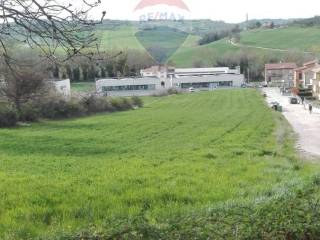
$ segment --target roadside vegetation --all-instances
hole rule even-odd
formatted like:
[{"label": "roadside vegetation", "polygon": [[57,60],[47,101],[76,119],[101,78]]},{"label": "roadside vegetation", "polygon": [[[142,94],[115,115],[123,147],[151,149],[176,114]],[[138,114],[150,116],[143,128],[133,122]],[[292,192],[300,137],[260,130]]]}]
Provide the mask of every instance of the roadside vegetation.
[{"label": "roadside vegetation", "polygon": [[254,90],[239,89],[190,94],[182,94],[159,98],[144,98],[145,107],[135,111],[120,112],[109,115],[104,114],[78,119],[37,123],[31,126],[0,130],[0,190],[1,194],[0,203],[0,239],[9,239],[179,239],[236,238],[241,239],[274,238],[299,239],[305,236],[317,236],[319,223],[317,204],[319,181],[315,175],[319,167],[314,164],[300,161],[295,152],[287,124],[280,115],[269,110],[259,93]]}]

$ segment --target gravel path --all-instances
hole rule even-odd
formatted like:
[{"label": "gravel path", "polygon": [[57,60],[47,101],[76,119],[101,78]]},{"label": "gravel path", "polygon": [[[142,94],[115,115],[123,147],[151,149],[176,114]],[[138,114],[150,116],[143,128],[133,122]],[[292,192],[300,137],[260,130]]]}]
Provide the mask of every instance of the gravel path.
[{"label": "gravel path", "polygon": [[[227,42],[228,42],[232,45],[237,47],[250,48],[265,50],[271,51],[284,52],[289,52],[293,50],[287,49],[282,49],[274,48],[262,47],[250,45],[246,45],[238,43],[233,42],[232,40],[228,40]],[[303,51],[303,53],[308,54],[312,54],[312,52],[307,51]]]},{"label": "gravel path", "polygon": [[283,114],[292,126],[295,131],[299,137],[297,145],[298,149],[313,156],[320,157],[320,109],[314,109],[314,114],[309,114],[308,108],[301,105],[295,105],[289,104],[288,96],[282,96],[278,88],[266,88],[263,90],[267,95],[267,102],[270,103],[274,101],[278,102],[282,105],[284,109]]}]

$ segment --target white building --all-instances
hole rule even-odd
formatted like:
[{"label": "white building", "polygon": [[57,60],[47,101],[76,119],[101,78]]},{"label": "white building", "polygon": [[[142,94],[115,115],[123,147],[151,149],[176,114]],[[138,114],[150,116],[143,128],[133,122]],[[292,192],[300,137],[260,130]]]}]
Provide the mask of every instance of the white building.
[{"label": "white building", "polygon": [[199,70],[195,75],[191,75],[189,70],[187,75],[182,74],[180,75],[171,75],[170,78],[162,79],[155,77],[134,78],[116,79],[102,79],[96,81],[96,90],[98,94],[108,96],[141,96],[152,95],[160,91],[171,88],[178,88],[183,90],[187,90],[191,87],[201,90],[208,90],[217,88],[240,87],[244,84],[244,75],[230,71],[232,70],[226,68],[224,73],[218,73],[210,75],[205,74],[205,75],[198,74]]},{"label": "white building", "polygon": [[163,79],[167,78],[168,74],[169,68],[164,66],[152,66],[152,67],[145,69],[141,70],[140,73],[142,77],[156,77],[162,79]]},{"label": "white building", "polygon": [[50,80],[50,81],[57,92],[58,93],[65,97],[70,97],[71,95],[71,86],[70,79],[67,79],[63,80]]},{"label": "white building", "polygon": [[217,67],[213,68],[178,68],[173,70],[175,71],[170,74],[172,74],[176,77],[187,76],[207,76],[223,74],[240,74],[240,67],[238,67],[235,69],[231,69],[227,67]]},{"label": "white building", "polygon": [[240,66],[235,69],[231,69],[227,67],[223,67],[201,68],[177,68],[162,66],[154,66],[149,68],[141,70],[140,73],[142,77],[156,77],[162,79],[162,80],[168,78],[172,77],[177,78],[183,76],[206,76],[224,74],[240,74]]},{"label": "white building", "polygon": [[101,79],[96,81],[96,90],[98,94],[108,96],[145,96],[154,94],[158,91],[166,88],[163,86],[161,86],[161,80],[157,78],[146,77],[142,78],[136,78],[114,79]]},{"label": "white building", "polygon": [[196,89],[205,90],[219,88],[224,88],[233,87],[237,88],[241,87],[244,83],[244,75],[240,74],[219,74],[221,75],[203,76],[187,76],[176,78],[173,79],[173,83],[174,87],[177,87],[183,89],[187,89],[191,87],[192,87]]}]

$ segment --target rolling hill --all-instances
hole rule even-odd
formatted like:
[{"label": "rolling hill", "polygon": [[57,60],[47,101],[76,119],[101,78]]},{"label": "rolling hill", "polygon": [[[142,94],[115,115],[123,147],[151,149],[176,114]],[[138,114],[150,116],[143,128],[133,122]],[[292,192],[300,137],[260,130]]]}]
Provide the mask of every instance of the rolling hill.
[{"label": "rolling hill", "polygon": [[227,54],[235,54],[240,51],[254,52],[263,57],[263,56],[271,54],[276,55],[283,55],[289,53],[290,51],[303,52],[312,52],[316,55],[320,53],[320,29],[316,27],[305,28],[293,27],[287,27],[289,28],[269,29],[263,29],[247,31],[241,33],[241,39],[239,44],[234,45],[225,39],[205,45],[199,46],[194,45],[187,48],[183,46],[170,58],[170,61],[181,67],[185,67],[192,66],[195,62],[200,61],[206,65],[210,65],[214,64],[217,58]]},{"label": "rolling hill", "polygon": [[286,49],[295,49],[303,51],[313,51],[320,52],[320,28],[318,27],[301,28],[297,27],[288,27],[290,28],[268,29],[262,29],[250,31],[242,33],[240,43],[246,45],[261,47],[273,48]]}]

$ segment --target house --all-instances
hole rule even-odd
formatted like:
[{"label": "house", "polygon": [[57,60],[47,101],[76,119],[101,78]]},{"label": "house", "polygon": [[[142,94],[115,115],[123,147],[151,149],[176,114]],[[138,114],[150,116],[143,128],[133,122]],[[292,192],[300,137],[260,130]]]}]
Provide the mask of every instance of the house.
[{"label": "house", "polygon": [[168,74],[169,68],[165,66],[153,66],[151,67],[146,69],[140,70],[140,73],[142,77],[156,77],[160,79],[162,79],[167,78]]},{"label": "house", "polygon": [[299,88],[301,88],[304,84],[304,79],[303,77],[304,71],[308,68],[304,66],[302,67],[296,68],[294,71],[294,87]]},{"label": "house", "polygon": [[275,64],[266,64],[265,67],[265,80],[266,84],[279,87],[293,87],[294,85],[294,71],[297,67],[298,66],[294,63],[279,63]]},{"label": "house", "polygon": [[313,84],[312,89],[313,87],[313,96],[318,100],[320,100],[320,66],[317,67],[313,69],[314,75]]},{"label": "house", "polygon": [[312,60],[314,61],[307,62],[302,65],[304,66],[295,69],[294,78],[294,86],[298,88],[311,88],[313,85],[313,81],[315,74],[313,70],[319,66],[318,60]]}]

